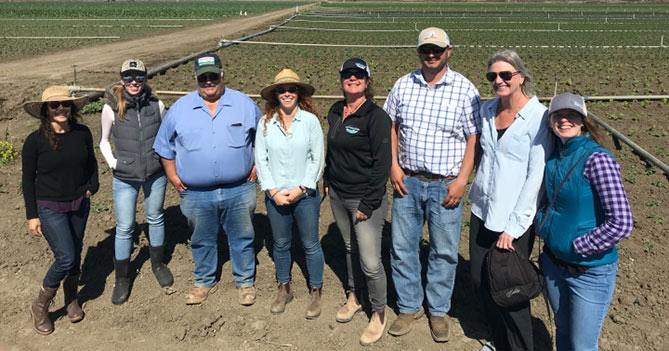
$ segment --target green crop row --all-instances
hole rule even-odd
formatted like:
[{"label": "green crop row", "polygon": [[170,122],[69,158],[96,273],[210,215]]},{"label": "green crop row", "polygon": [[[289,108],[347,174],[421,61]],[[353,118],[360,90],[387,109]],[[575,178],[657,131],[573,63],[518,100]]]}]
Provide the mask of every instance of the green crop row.
[{"label": "green crop row", "polygon": [[212,19],[221,17],[238,15],[241,10],[249,15],[276,10],[305,3],[300,1],[202,1],[167,1],[127,2],[65,2],[55,1],[53,2],[6,2],[0,3],[0,16],[4,19],[77,19],[145,19],[149,20],[158,18],[177,19],[188,19],[201,18]]}]

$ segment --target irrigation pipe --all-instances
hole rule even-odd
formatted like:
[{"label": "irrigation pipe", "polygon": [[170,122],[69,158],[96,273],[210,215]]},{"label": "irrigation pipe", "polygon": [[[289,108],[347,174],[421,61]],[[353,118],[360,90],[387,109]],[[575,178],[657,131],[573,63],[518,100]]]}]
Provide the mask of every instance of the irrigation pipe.
[{"label": "irrigation pipe", "polygon": [[[622,141],[633,149],[635,153],[647,161],[652,163],[663,171],[668,178],[669,176],[669,167],[657,158],[645,150],[609,125],[598,117],[589,112],[590,117],[612,134],[617,148],[619,148],[619,144],[618,140]],[[647,100],[668,99],[669,95],[649,95],[645,96],[596,96],[584,97],[586,101],[605,100],[619,101],[628,100]],[[71,92],[95,92],[100,95],[106,90],[102,88],[91,88],[76,86],[69,86]],[[158,95],[184,96],[192,92],[190,91],[172,91],[158,90],[153,92]],[[312,99],[335,100],[343,99],[341,95],[313,95]],[[374,100],[385,100],[388,96],[374,96]],[[539,101],[550,101],[553,97],[540,97]],[[260,94],[246,94],[251,98],[260,98]],[[482,101],[492,99],[495,97],[482,97]]]},{"label": "irrigation pipe", "polygon": [[[614,29],[610,30],[598,30],[594,29],[588,30],[567,30],[558,28],[554,29],[539,29],[535,28],[523,29],[495,28],[449,28],[447,27],[443,29],[449,32],[559,32],[570,33],[574,32],[593,33],[648,33],[652,32],[661,33],[669,33],[669,30],[618,30]],[[281,29],[301,30],[320,31],[347,32],[412,32],[417,31],[414,29],[362,29],[340,28],[328,28],[306,27],[299,27],[285,26]]]},{"label": "irrigation pipe", "polygon": [[[645,49],[665,49],[668,47],[663,45],[653,46],[608,45],[604,46],[598,45],[451,45],[456,48],[515,48],[562,49],[620,49],[624,48]],[[409,45],[376,45],[354,44],[339,44],[317,43],[305,43],[283,42],[248,41],[220,39],[222,43],[248,44],[259,45],[293,46],[316,47],[341,47],[364,48],[416,48],[415,44]]]},{"label": "irrigation pipe", "polygon": [[0,39],[120,39],[120,36],[64,36],[60,37],[52,36],[37,36],[33,37],[25,36],[6,36],[4,37],[0,37]]},{"label": "irrigation pipe", "polygon": [[[629,101],[636,100],[640,101],[647,100],[658,100],[669,99],[669,95],[627,95],[623,96],[584,96],[584,101]],[[71,92],[104,92],[105,88],[97,88],[77,86],[69,86]],[[192,91],[153,90],[153,93],[160,95],[165,95],[182,96],[191,93]],[[312,98],[317,99],[335,100],[342,99],[342,95],[313,95]],[[553,97],[537,97],[541,101],[549,102]],[[388,96],[374,96],[374,99],[379,100],[386,100]],[[260,98],[260,94],[245,94],[248,96],[254,98]],[[482,100],[489,100],[495,97],[481,97]]]},{"label": "irrigation pipe", "polygon": [[622,141],[633,149],[635,153],[644,159],[653,164],[662,170],[669,179],[669,166],[668,166],[660,160],[629,139],[621,133],[616,130],[597,116],[589,112],[588,117],[594,120],[601,126],[612,134],[615,143],[617,148],[621,148],[620,147],[618,140]]}]

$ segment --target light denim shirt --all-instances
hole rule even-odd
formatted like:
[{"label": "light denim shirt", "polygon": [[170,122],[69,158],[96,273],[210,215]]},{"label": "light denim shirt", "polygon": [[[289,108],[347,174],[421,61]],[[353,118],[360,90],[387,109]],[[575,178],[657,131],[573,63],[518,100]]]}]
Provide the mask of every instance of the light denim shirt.
[{"label": "light denim shirt", "polygon": [[505,232],[515,238],[519,238],[531,225],[537,209],[546,159],[553,149],[553,138],[547,122],[548,117],[547,108],[534,97],[517,113],[515,120],[498,141],[495,120],[499,98],[488,101],[481,107],[482,131],[480,142],[483,151],[469,195],[472,201],[471,208],[473,214],[483,220],[487,229],[497,232]]},{"label": "light denim shirt", "polygon": [[322,174],[324,166],[324,145],[322,128],[318,119],[314,114],[302,110],[298,110],[288,131],[284,130],[277,119],[273,118],[267,122],[265,131],[265,116],[258,122],[255,144],[256,169],[261,186],[261,190],[268,190],[276,188],[280,191],[292,189],[302,185],[311,189],[316,189],[316,185]]},{"label": "light denim shirt", "polygon": [[242,93],[226,87],[213,116],[209,111],[203,99],[196,91],[180,98],[170,108],[162,123],[152,147],[161,158],[175,160],[177,174],[186,186],[208,187],[235,183],[247,178],[254,164],[253,147],[255,131],[261,112],[255,103],[248,97]]}]

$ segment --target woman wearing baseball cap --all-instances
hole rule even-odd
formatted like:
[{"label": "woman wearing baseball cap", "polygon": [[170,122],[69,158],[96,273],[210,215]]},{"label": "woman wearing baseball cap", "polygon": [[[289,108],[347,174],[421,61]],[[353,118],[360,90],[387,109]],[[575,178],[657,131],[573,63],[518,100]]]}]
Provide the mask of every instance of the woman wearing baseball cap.
[{"label": "woman wearing baseball cap", "polygon": [[[149,230],[149,248],[152,271],[161,287],[168,288],[173,284],[173,275],[164,262],[164,212],[163,208],[167,179],[159,158],[152,149],[154,140],[166,111],[163,103],[154,95],[147,83],[147,71],[143,62],[136,59],[128,59],[122,65],[120,72],[120,82],[108,86],[105,93],[105,103],[101,117],[100,149],[109,167],[113,172],[113,193],[116,216],[115,247],[114,253],[115,283],[111,298],[112,303],[118,305],[127,301],[130,291],[131,281],[129,276],[133,234],[135,227],[135,216],[139,190],[144,189],[145,209]],[[110,140],[113,135],[116,154],[112,152]]]},{"label": "woman wearing baseball cap", "polygon": [[43,236],[54,254],[55,260],[44,277],[37,299],[30,305],[34,331],[45,336],[53,332],[54,326],[48,315],[48,309],[62,280],[67,317],[74,323],[84,319],[84,313],[77,299],[84,231],[90,210],[90,198],[99,188],[97,167],[91,132],[87,127],[78,123],[78,112],[85,104],[88,99],[71,97],[67,86],[52,86],[43,91],[41,100],[28,102],[23,107],[28,114],[40,120],[40,127],[26,138],[22,152],[22,187],[30,233],[39,236]]},{"label": "woman wearing baseball cap", "polygon": [[535,224],[544,242],[544,251],[540,258],[549,299],[554,312],[557,350],[598,350],[598,341],[604,319],[613,296],[618,266],[617,244],[631,234],[634,222],[620,174],[620,166],[610,152],[603,147],[597,127],[588,115],[584,100],[580,95],[564,93],[553,97],[549,109],[550,127],[559,140],[556,149],[547,161],[544,175],[545,199],[547,203],[537,214]]},{"label": "woman wearing baseball cap", "polygon": [[345,242],[348,277],[348,296],[346,304],[337,312],[336,320],[342,323],[351,321],[362,308],[363,291],[367,289],[372,308],[372,314],[369,324],[360,337],[361,345],[369,345],[379,340],[383,334],[387,323],[385,312],[386,302],[386,276],[381,257],[382,232],[388,209],[386,186],[390,174],[391,158],[390,132],[392,123],[386,112],[372,101],[370,70],[366,62],[358,58],[351,58],[343,63],[340,69],[340,82],[344,97],[330,108],[327,118],[329,125],[324,186],[325,192],[329,197],[335,221]]},{"label": "woman wearing baseball cap", "polygon": [[297,225],[302,245],[305,251],[310,299],[305,315],[305,319],[314,319],[321,315],[321,291],[323,283],[324,258],[319,236],[320,197],[317,188],[317,183],[323,172],[324,158],[323,134],[316,110],[311,99],[315,89],[309,84],[301,81],[298,75],[290,69],[284,69],[275,76],[274,83],[266,87],[260,92],[265,102],[265,115],[259,120],[255,142],[255,156],[256,168],[262,191],[266,193],[265,202],[273,236],[273,255],[278,286],[277,295],[270,308],[270,313],[279,314],[284,312],[287,304],[293,300],[290,271],[292,266],[291,247],[293,222]]}]

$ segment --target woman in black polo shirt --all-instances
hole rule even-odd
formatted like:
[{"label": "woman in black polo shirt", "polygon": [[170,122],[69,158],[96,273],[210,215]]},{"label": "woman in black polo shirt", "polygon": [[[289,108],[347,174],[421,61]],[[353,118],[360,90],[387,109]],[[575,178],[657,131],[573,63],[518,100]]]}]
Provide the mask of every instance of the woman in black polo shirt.
[{"label": "woman in black polo shirt", "polygon": [[336,318],[338,322],[349,322],[361,308],[362,290],[367,287],[373,311],[368,327],[364,331],[360,339],[361,344],[368,345],[378,341],[383,333],[388,320],[385,315],[386,297],[386,275],[381,259],[382,230],[387,215],[388,203],[386,196],[386,184],[389,178],[391,162],[391,148],[390,139],[391,121],[386,112],[372,101],[370,73],[367,63],[359,58],[350,58],[340,67],[340,78],[344,99],[335,103],[330,109],[327,117],[329,125],[324,183],[325,192],[329,195],[334,218],[346,244],[346,250],[349,292],[347,302],[338,312]]},{"label": "woman in black polo shirt", "polygon": [[51,86],[43,92],[41,101],[28,102],[24,106],[24,110],[33,117],[40,119],[40,127],[26,138],[22,152],[22,186],[30,232],[37,236],[44,236],[54,254],[55,260],[44,278],[38,297],[31,306],[31,312],[33,319],[33,327],[37,333],[45,335],[54,332],[53,324],[48,315],[48,309],[62,280],[67,315],[72,323],[83,320],[84,313],[77,300],[77,294],[84,232],[90,208],[89,198],[99,189],[97,167],[91,133],[87,127],[77,123],[78,111],[86,102],[86,98],[74,98],[70,96],[68,86]]}]

